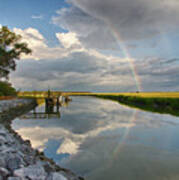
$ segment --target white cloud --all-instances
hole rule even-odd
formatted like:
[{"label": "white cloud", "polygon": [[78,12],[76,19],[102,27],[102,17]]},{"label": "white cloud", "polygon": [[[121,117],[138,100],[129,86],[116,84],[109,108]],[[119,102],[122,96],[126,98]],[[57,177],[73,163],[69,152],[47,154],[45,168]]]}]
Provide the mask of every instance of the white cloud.
[{"label": "white cloud", "polygon": [[70,32],[66,33],[56,33],[56,36],[63,46],[65,48],[70,48],[76,46],[81,46],[81,44],[76,35],[76,33]]},{"label": "white cloud", "polygon": [[79,147],[81,143],[79,142],[74,142],[70,139],[66,138],[68,139],[65,139],[60,147],[57,152],[58,154],[62,154],[60,153],[65,154],[65,153],[72,154],[76,154],[78,151]]},{"label": "white cloud", "polygon": [[119,61],[126,61],[125,59],[117,57],[110,55],[105,55],[92,48],[85,48],[78,38],[76,33],[72,32],[62,33],[56,33],[56,36],[59,41],[59,45],[55,47],[49,47],[46,40],[40,32],[36,29],[32,28],[28,28],[23,30],[18,28],[13,28],[14,32],[21,35],[23,37],[22,41],[28,43],[29,48],[31,48],[33,52],[31,55],[26,55],[21,58],[26,59],[33,59],[37,60],[44,59],[59,59],[67,57],[76,52],[82,52],[86,54],[86,52],[89,56],[93,56],[96,58],[102,58],[105,60],[112,61],[110,60]]},{"label": "white cloud", "polygon": [[31,18],[34,19],[43,19],[43,15],[32,15]]},{"label": "white cloud", "polygon": [[30,48],[34,48],[34,49],[38,47],[41,47],[46,48],[47,46],[45,40],[45,39],[40,32],[36,29],[32,28],[28,28],[24,30],[18,28],[14,28],[13,31],[18,34],[19,34],[23,37],[23,41],[28,43],[28,44]]},{"label": "white cloud", "polygon": [[29,48],[31,48],[33,52],[32,55],[24,56],[21,58],[28,59],[33,59],[37,60],[42,59],[55,59],[65,57],[70,53],[64,48],[60,47],[60,44],[58,47],[54,47],[52,48],[48,46],[46,40],[40,32],[36,29],[32,28],[28,28],[23,30],[18,28],[14,28],[14,32],[21,35],[23,37],[22,41],[28,43]]}]

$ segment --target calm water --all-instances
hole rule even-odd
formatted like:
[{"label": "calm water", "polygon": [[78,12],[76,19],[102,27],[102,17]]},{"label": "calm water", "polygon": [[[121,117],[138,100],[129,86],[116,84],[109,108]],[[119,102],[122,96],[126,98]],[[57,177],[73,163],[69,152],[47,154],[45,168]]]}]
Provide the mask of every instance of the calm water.
[{"label": "calm water", "polygon": [[[60,108],[61,117],[57,114],[52,115],[48,118],[43,119],[44,114],[36,115],[35,119],[29,115],[24,118],[13,120],[13,128],[25,139],[30,139],[34,148],[44,151],[47,156],[54,159],[58,164],[72,170],[78,174],[83,176],[88,180],[162,180],[179,180],[179,118],[174,116],[157,114],[141,111],[120,105],[116,102],[88,97],[73,97],[73,101],[66,107]],[[44,106],[36,108],[36,112],[44,112]]]}]

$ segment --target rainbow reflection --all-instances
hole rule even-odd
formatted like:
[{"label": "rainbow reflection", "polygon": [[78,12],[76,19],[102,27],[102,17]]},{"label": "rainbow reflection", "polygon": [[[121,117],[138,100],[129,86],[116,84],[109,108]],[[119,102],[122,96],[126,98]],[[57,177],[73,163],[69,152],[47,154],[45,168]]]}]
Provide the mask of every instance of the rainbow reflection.
[{"label": "rainbow reflection", "polygon": [[[125,131],[122,135],[120,139],[120,141],[112,153],[113,153],[113,157],[110,161],[108,165],[111,166],[113,166],[111,165],[115,162],[112,160],[115,160],[118,156],[121,151],[122,151],[123,147],[125,147],[125,141],[128,136],[130,132],[131,127],[130,129],[130,127],[126,127]],[[132,114],[130,121],[129,119],[129,124],[131,124],[135,123],[137,116],[139,111],[136,109],[135,109]]]}]

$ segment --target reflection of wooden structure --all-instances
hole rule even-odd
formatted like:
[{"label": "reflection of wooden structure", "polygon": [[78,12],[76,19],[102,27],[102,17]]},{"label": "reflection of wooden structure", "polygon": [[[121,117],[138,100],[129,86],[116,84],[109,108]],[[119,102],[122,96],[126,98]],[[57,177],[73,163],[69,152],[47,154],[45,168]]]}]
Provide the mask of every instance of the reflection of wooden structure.
[{"label": "reflection of wooden structure", "polygon": [[[52,106],[47,107],[49,108],[45,107],[45,111],[43,112],[36,112],[36,108],[32,111],[34,112],[30,112],[22,116],[21,115],[21,119],[48,119],[56,117],[54,118],[60,118],[61,116],[59,109],[59,107],[54,108],[54,105],[50,105]],[[54,110],[55,108],[56,110],[56,111]]]},{"label": "reflection of wooden structure", "polygon": [[63,106],[68,106],[68,103],[72,100],[67,96],[62,96],[54,97],[52,96],[50,91],[48,91],[48,96],[49,97],[45,98],[45,108],[44,112],[36,112],[36,109],[33,110],[33,112],[31,112],[21,117],[21,119],[45,119],[49,118],[48,119],[56,117],[54,118],[60,118],[61,114],[60,116],[60,107]]},{"label": "reflection of wooden structure", "polygon": [[49,119],[54,117],[55,118],[60,118],[61,116],[60,112],[57,113],[57,112],[50,113],[50,114],[42,112],[37,112],[39,113],[29,113],[23,116],[21,116],[21,119]]}]

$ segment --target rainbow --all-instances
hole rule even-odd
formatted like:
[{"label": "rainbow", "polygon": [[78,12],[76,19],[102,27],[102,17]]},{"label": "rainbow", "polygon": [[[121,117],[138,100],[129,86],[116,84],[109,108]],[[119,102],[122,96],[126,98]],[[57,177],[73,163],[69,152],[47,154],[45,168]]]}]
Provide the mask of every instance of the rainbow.
[{"label": "rainbow", "polygon": [[113,26],[108,23],[107,23],[109,27],[113,33],[113,34],[118,41],[119,44],[122,52],[126,60],[128,61],[131,71],[132,74],[136,85],[137,91],[141,91],[142,90],[141,81],[136,69],[134,59],[131,57],[129,52],[121,36],[119,31]]},{"label": "rainbow", "polygon": [[[134,58],[132,58],[126,46],[125,47],[125,42],[124,42],[118,29],[117,29],[112,25],[109,23],[107,23],[108,26],[113,33],[114,37],[117,39],[122,52],[124,57],[127,61],[131,70],[132,75],[134,79],[135,84],[137,89],[137,91],[141,91],[142,89],[140,76],[138,75],[137,70],[135,64]],[[118,157],[118,155],[124,146],[125,145],[125,141],[128,136],[130,133],[130,131],[131,127],[126,127],[125,132],[123,134],[117,147],[114,149],[113,154],[114,160],[117,155]],[[136,108],[133,112],[129,121],[129,124],[135,123],[136,120],[138,115],[138,111]],[[113,163],[112,161],[111,163]]]}]

